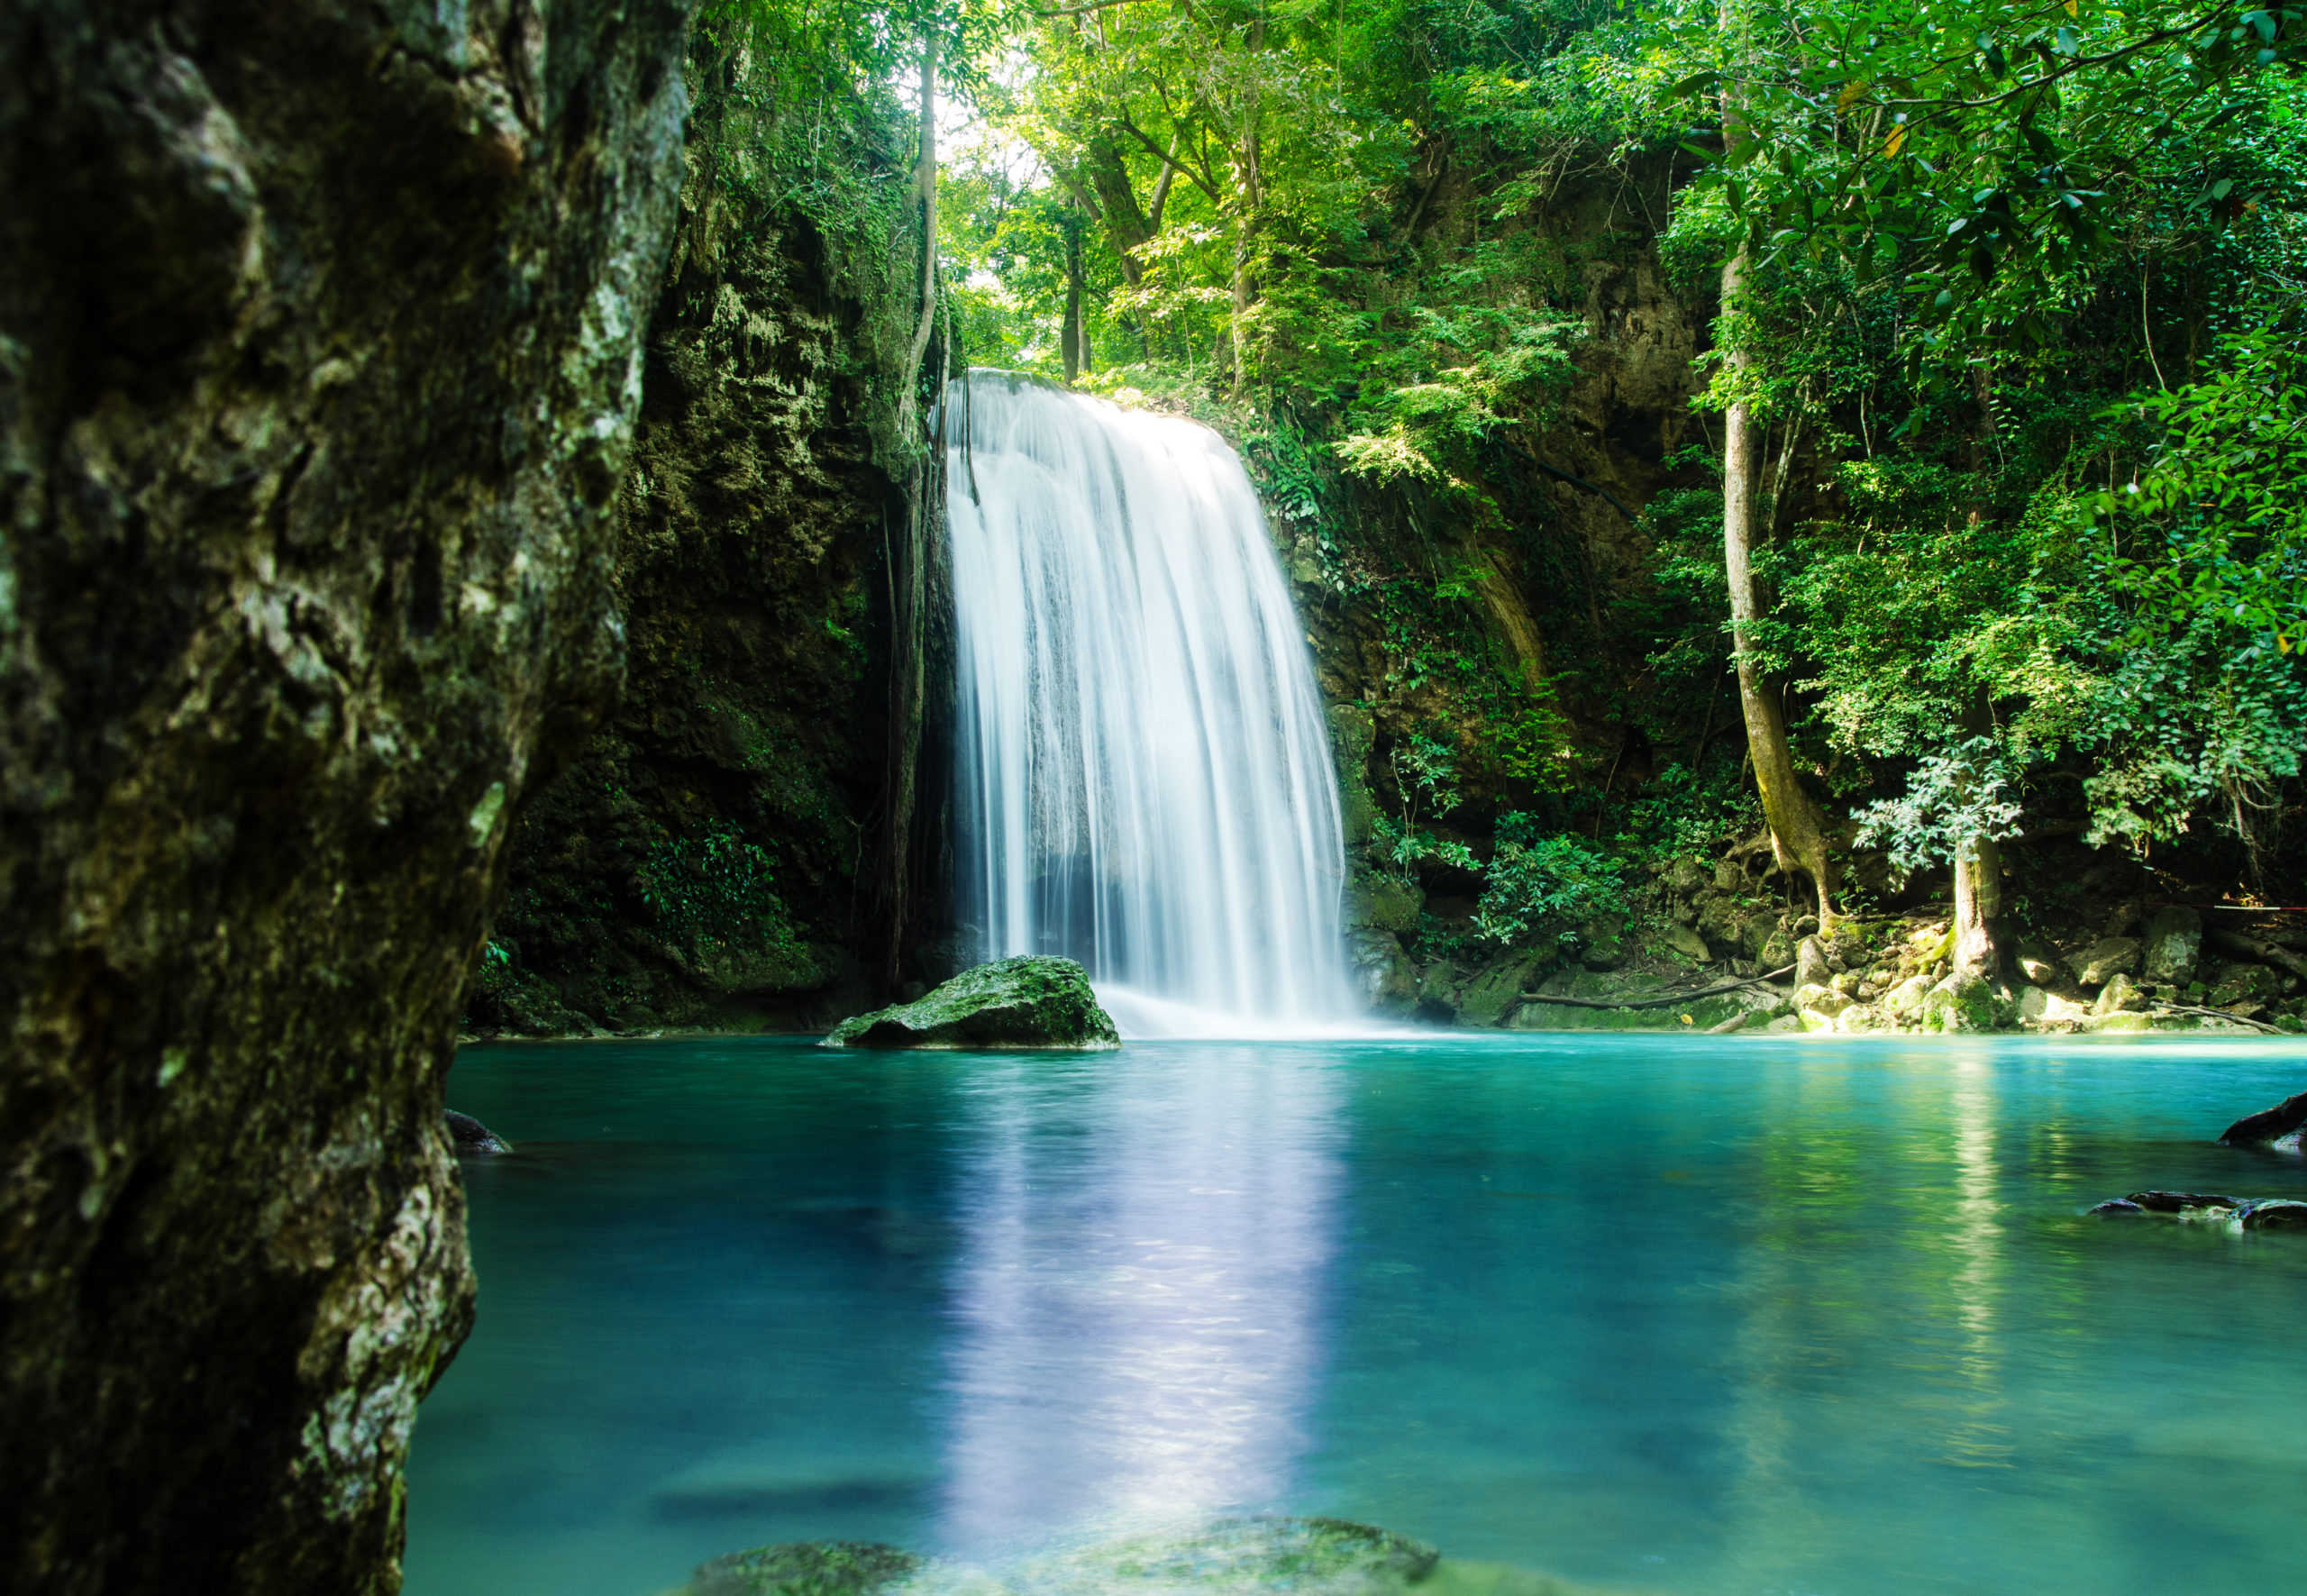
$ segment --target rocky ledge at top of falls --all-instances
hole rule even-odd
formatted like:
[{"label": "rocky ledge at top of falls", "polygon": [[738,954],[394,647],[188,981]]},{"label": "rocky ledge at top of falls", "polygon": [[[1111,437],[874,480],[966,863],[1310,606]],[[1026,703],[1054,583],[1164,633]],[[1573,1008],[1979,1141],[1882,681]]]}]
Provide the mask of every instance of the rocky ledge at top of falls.
[{"label": "rocky ledge at top of falls", "polygon": [[922,1048],[998,1051],[1052,1050],[1108,1050],[1120,1046],[1115,1025],[1098,1002],[1084,968],[1073,960],[1046,956],[1019,956],[971,968],[916,1000],[853,1017],[835,1027],[821,1045],[835,1048]]}]

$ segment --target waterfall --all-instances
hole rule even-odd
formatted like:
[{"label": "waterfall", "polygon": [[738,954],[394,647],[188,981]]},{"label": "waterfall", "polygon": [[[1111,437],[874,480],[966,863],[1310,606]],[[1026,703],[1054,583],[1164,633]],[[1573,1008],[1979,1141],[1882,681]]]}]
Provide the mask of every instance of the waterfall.
[{"label": "waterfall", "polygon": [[1338,795],[1309,657],[1254,491],[1238,459],[1217,434],[1196,423],[1119,407],[1008,372],[979,370],[947,393],[947,495],[953,552],[959,712],[956,784],[962,923],[982,957],[1056,953],[1081,960],[1126,1035],[1241,1035],[1338,1025],[1352,1009],[1339,933],[1343,859]]}]

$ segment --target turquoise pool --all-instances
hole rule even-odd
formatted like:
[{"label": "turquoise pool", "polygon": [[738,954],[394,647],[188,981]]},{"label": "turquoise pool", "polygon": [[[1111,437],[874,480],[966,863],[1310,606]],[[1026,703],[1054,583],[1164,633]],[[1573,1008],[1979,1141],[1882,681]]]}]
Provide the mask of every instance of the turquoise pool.
[{"label": "turquoise pool", "polygon": [[518,1143],[515,1155],[468,1167],[479,1327],[422,1412],[410,1473],[410,1596],[643,1596],[713,1554],[781,1538],[866,1537],[997,1562],[1066,1537],[1232,1509],[1336,1512],[1593,1586],[1694,1596],[2260,1596],[2302,1589],[2298,1528],[2307,1492],[2307,1237],[2082,1217],[2095,1199],[2147,1186],[2307,1197],[2301,1161],[2212,1144],[2228,1120],[2307,1086],[2307,1046],[2280,1042],[1481,1036],[1314,1044],[1144,1044],[1093,1058],[828,1054],[787,1039],[477,1046],[460,1055],[450,1101]]}]

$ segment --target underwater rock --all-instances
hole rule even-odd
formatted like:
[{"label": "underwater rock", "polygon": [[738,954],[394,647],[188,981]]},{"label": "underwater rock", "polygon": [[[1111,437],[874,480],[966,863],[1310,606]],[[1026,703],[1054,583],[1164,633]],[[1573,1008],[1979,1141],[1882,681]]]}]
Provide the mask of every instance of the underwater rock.
[{"label": "underwater rock", "polygon": [[2144,927],[2145,946],[2144,976],[2148,983],[2157,985],[2184,985],[2193,979],[2203,939],[2202,915],[2196,910],[2181,906],[2167,906],[2154,912]]},{"label": "underwater rock", "polygon": [[456,1151],[459,1154],[487,1155],[513,1152],[512,1145],[496,1135],[473,1117],[453,1110],[444,1110],[444,1117]]},{"label": "underwater rock", "polygon": [[926,1560],[918,1555],[880,1543],[816,1542],[773,1545],[725,1555],[700,1565],[693,1573],[687,1590],[690,1596],[871,1596],[909,1578],[923,1567]]},{"label": "underwater rock", "polygon": [[1070,959],[1028,955],[982,964],[962,973],[918,999],[843,1021],[820,1044],[828,1048],[922,1048],[980,1050],[1108,1050],[1120,1045],[1113,1022],[1099,1004],[1083,966]]},{"label": "underwater rock", "polygon": [[[1185,1529],[1157,1531],[1037,1556],[1009,1567],[994,1569],[929,1560],[882,1545],[833,1542],[770,1546],[717,1559],[697,1569],[684,1596],[871,1596],[902,1591],[936,1596],[1256,1596],[1268,1592],[1306,1596],[1393,1596],[1418,1586],[1435,1571],[1440,1555],[1429,1545],[1373,1527],[1327,1518],[1257,1518],[1222,1520]],[[1511,1585],[1473,1587],[1494,1589],[1536,1588]]]},{"label": "underwater rock", "polygon": [[2301,1151],[2302,1127],[2307,1127],[2307,1092],[2299,1093],[2267,1109],[2246,1117],[2231,1124],[2217,1139],[2222,1144],[2238,1146],[2269,1146],[2293,1152]]}]

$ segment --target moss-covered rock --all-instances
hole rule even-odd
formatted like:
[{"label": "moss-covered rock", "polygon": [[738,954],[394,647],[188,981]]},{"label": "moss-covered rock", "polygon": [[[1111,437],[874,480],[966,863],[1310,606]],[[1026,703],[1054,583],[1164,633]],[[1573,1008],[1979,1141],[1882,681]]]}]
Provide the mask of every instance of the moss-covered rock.
[{"label": "moss-covered rock", "polygon": [[2157,910],[2145,923],[2143,971],[2146,980],[2156,985],[2184,985],[2194,978],[2203,939],[2202,918],[2198,911],[2182,905],[2171,905]]},{"label": "moss-covered rock", "polygon": [[827,1047],[916,1048],[977,1050],[1105,1050],[1120,1045],[1113,1022],[1099,1004],[1083,967],[1073,960],[1043,956],[1021,956],[977,966],[953,978],[916,1001],[855,1017],[838,1025],[821,1044]]},{"label": "moss-covered rock", "polygon": [[1982,1033],[1993,1031],[2009,1017],[2015,1018],[2015,1012],[1985,980],[1950,975],[1929,989],[1924,995],[1916,1017],[1921,1029],[1947,1033]]},{"label": "moss-covered rock", "polygon": [[1497,1026],[1518,1002],[1527,982],[1543,965],[1536,953],[1508,953],[1494,960],[1467,983],[1458,997],[1457,1016],[1460,1024],[1479,1026]]},{"label": "moss-covered rock", "polygon": [[722,1556],[700,1565],[691,1576],[687,1596],[870,1596],[898,1587],[926,1565],[921,1555],[880,1543],[813,1542],[767,1546]]},{"label": "moss-covered rock", "polygon": [[[1390,1596],[1418,1587],[1436,1571],[1439,1555],[1432,1546],[1381,1528],[1328,1518],[1249,1518],[1143,1534],[1041,1555],[1008,1567],[989,1568],[934,1561],[882,1545],[834,1542],[773,1545],[719,1558],[697,1569],[683,1596]],[[1476,1578],[1463,1588],[1470,1591],[1540,1591],[1554,1587]]]}]

